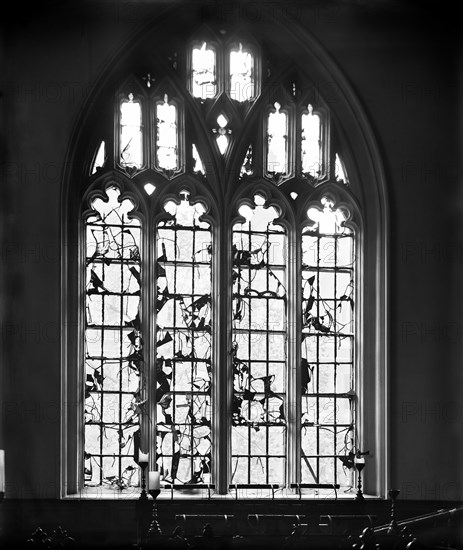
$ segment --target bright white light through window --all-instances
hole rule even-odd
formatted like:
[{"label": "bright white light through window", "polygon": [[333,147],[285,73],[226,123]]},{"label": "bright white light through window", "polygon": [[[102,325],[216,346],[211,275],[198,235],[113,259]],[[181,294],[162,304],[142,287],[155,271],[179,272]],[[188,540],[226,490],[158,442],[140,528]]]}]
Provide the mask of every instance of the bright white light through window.
[{"label": "bright white light through window", "polygon": [[128,99],[123,99],[120,106],[120,111],[121,115],[120,122],[120,164],[126,167],[141,167],[143,161],[142,148],[142,120],[141,105],[139,101],[135,100],[133,94],[129,92]]},{"label": "bright white light through window", "polygon": [[246,220],[233,225],[233,282],[232,329],[233,401],[232,418],[232,462],[231,483],[285,483],[286,463],[286,425],[287,398],[286,372],[287,366],[286,341],[286,236],[284,228],[275,223],[280,214],[276,208],[267,205],[264,196],[254,195],[254,205],[242,204],[238,211]]},{"label": "bright white light through window", "polygon": [[200,173],[204,175],[205,173],[204,167],[196,147],[195,144],[192,144],[192,155],[194,164],[193,167],[193,171],[196,173]]},{"label": "bright white light through window", "polygon": [[227,129],[228,121],[226,117],[222,114],[220,114],[217,119],[217,123],[220,127],[215,131],[219,134],[216,139],[219,150],[222,155],[224,155],[227,149],[229,141],[227,134],[229,133],[229,130]]},{"label": "bright white light through window", "polygon": [[149,183],[148,183],[144,185],[145,192],[149,195],[152,195],[156,188],[153,184]]},{"label": "bright white light through window", "polygon": [[178,141],[177,124],[177,108],[173,105],[169,104],[167,93],[164,97],[164,103],[156,105],[157,139],[156,145],[157,147],[157,167],[167,170],[176,170],[178,167],[178,160],[177,145]]},{"label": "bright white light through window", "polygon": [[254,62],[252,54],[244,49],[240,42],[239,49],[230,51],[230,97],[240,102],[252,99],[254,96],[254,85],[253,66]]},{"label": "bright white light through window", "polygon": [[106,142],[102,141],[99,146],[92,168],[91,173],[92,175],[95,174],[98,168],[102,168],[104,166],[106,158],[105,143]]},{"label": "bright white light through window", "polygon": [[301,122],[302,122],[301,147],[302,151],[302,171],[304,174],[308,174],[314,178],[318,178],[322,174],[321,135],[320,136],[321,129],[320,118],[317,114],[313,113],[313,107],[309,103],[308,108],[308,113],[303,114]]},{"label": "bright white light through window", "polygon": [[335,209],[332,199],[325,197],[321,200],[321,208],[312,207],[308,211],[308,218],[314,223],[302,231],[302,259],[301,284],[302,297],[301,388],[301,480],[310,483],[338,483],[343,487],[352,486],[354,481],[352,469],[345,468],[341,458],[351,453],[355,445],[355,354],[355,294],[354,290],[355,274],[354,233],[343,224],[347,216],[339,209]]},{"label": "bright white light through window", "polygon": [[204,99],[216,96],[216,67],[215,50],[208,48],[205,41],[201,47],[202,48],[193,48],[192,53],[192,73],[191,77],[192,95],[199,98]]},{"label": "bright white light through window", "polygon": [[287,138],[288,128],[287,115],[280,111],[281,105],[277,102],[274,104],[275,112],[270,112],[268,116],[267,137],[268,141],[267,164],[267,171],[270,173],[286,173],[287,169]]},{"label": "bright white light through window", "polygon": [[339,154],[336,154],[335,159],[335,180],[340,181],[345,184],[348,184],[348,180],[347,176],[343,163],[338,155]]}]

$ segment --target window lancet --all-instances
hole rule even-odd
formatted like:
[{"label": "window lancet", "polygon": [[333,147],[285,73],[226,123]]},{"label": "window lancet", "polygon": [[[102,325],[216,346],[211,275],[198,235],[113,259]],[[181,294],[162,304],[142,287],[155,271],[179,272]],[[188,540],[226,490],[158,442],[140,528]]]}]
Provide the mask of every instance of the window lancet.
[{"label": "window lancet", "polygon": [[156,127],[157,131],[156,140],[156,164],[158,168],[168,171],[175,171],[179,167],[178,148],[178,114],[176,106],[169,103],[168,95],[164,94],[164,103],[158,103],[156,106]]},{"label": "window lancet", "polygon": [[302,173],[309,176],[315,180],[319,178],[323,171],[322,145],[321,126],[321,121],[319,115],[313,112],[313,107],[309,103],[308,108],[308,112],[302,114],[301,119],[301,143]]},{"label": "window lancet", "polygon": [[142,122],[142,110],[140,101],[134,98],[134,94],[130,92],[127,97],[121,100],[120,107],[120,138],[119,161],[121,165],[127,168],[140,168],[143,163],[143,145]]},{"label": "window lancet", "polygon": [[85,295],[86,325],[84,336],[86,376],[85,381],[85,424],[84,437],[85,483],[90,486],[106,485],[122,488],[138,485],[138,469],[133,459],[134,449],[134,439],[139,429],[141,412],[143,405],[143,382],[141,375],[143,360],[143,345],[140,316],[141,296],[141,226],[139,221],[131,215],[134,205],[130,199],[120,200],[120,191],[116,186],[107,188],[107,201],[97,197],[90,203],[94,212],[86,218],[86,291]]},{"label": "window lancet", "polygon": [[170,200],[163,206],[169,218],[158,222],[156,239],[158,255],[155,265],[157,277],[157,295],[155,307],[157,315],[156,372],[156,418],[157,462],[163,480],[170,483],[203,483],[211,472],[211,389],[213,372],[211,332],[212,274],[211,270],[212,236],[209,224],[200,219],[205,210],[201,204],[191,204],[186,193],[179,203]]},{"label": "window lancet", "polygon": [[215,50],[209,47],[205,41],[201,47],[195,47],[192,49],[191,68],[191,92],[193,96],[204,100],[215,96],[217,92],[216,71],[216,54]]},{"label": "window lancet", "polygon": [[353,473],[345,467],[341,459],[357,447],[356,435],[355,348],[354,318],[355,306],[355,256],[353,231],[345,225],[346,217],[342,210],[333,208],[333,201],[325,196],[322,200],[322,209],[311,207],[308,211],[308,217],[312,223],[302,231],[302,270],[301,275],[302,295],[301,404],[301,458],[302,478],[312,483],[337,483],[346,488],[353,486]]},{"label": "window lancet", "polygon": [[231,48],[229,60],[229,92],[230,98],[241,102],[253,99],[255,94],[254,73],[254,58],[251,52],[244,48],[240,41],[238,48]]},{"label": "window lancet", "polygon": [[280,216],[274,207],[267,207],[263,196],[255,195],[254,205],[244,204],[238,211],[246,220],[236,223],[233,228],[233,303],[232,360],[234,383],[232,415],[232,483],[246,484],[259,483],[284,483],[286,459],[286,391],[287,363],[286,340],[286,236],[284,228],[272,222]]},{"label": "window lancet", "polygon": [[268,114],[267,125],[267,159],[266,166],[268,174],[286,174],[288,170],[288,117],[286,113],[282,111],[280,103],[275,102],[273,111]]}]

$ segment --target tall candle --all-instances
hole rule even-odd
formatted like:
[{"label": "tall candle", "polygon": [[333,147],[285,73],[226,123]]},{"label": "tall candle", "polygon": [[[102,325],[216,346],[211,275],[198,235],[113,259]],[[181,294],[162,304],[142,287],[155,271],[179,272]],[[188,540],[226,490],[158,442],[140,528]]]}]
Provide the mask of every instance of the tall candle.
[{"label": "tall candle", "polygon": [[149,472],[148,483],[148,489],[151,490],[159,490],[160,488],[160,475],[158,471],[151,471]]},{"label": "tall candle", "polygon": [[5,491],[5,451],[2,449],[0,449],[0,493],[4,493]]},{"label": "tall candle", "polygon": [[149,455],[148,453],[144,453],[140,451],[139,450],[138,461],[140,463],[147,463],[149,459]]}]

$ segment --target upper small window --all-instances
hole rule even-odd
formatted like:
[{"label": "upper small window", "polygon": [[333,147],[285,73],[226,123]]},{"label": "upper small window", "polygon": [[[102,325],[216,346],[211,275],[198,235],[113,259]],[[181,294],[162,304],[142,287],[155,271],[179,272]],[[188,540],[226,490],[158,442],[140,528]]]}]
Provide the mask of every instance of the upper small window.
[{"label": "upper small window", "polygon": [[313,105],[309,104],[306,112],[303,113],[301,119],[301,147],[302,173],[310,178],[317,179],[323,174],[323,161],[322,138],[321,132],[322,128],[320,117],[313,109]]},{"label": "upper small window", "polygon": [[254,55],[245,47],[240,42],[237,47],[231,49],[229,60],[229,94],[231,98],[241,102],[253,99],[255,94],[254,77]]},{"label": "upper small window", "polygon": [[156,166],[161,169],[168,170],[176,170],[178,167],[178,136],[177,113],[177,109],[174,105],[169,103],[168,95],[164,94],[164,102],[156,104]]},{"label": "upper small window", "polygon": [[193,96],[203,99],[214,97],[217,93],[216,70],[216,55],[215,50],[210,47],[205,41],[200,47],[195,47],[192,49],[191,70],[191,92]]},{"label": "upper small window", "polygon": [[259,72],[256,67],[257,63],[256,47],[242,40],[232,41],[225,45],[219,42],[211,42],[204,39],[193,42],[190,53],[191,65],[189,75],[189,81],[190,92],[193,96],[202,100],[213,98],[225,91],[230,99],[240,103],[253,100],[258,94],[259,87],[256,76]]},{"label": "upper small window", "polygon": [[142,111],[141,102],[134,98],[134,93],[129,93],[127,97],[123,98],[120,103],[120,157],[119,161],[122,166],[129,168],[140,168],[143,163],[143,146],[142,123]]},{"label": "upper small window", "polygon": [[270,111],[267,121],[267,164],[266,169],[269,174],[286,174],[288,169],[288,117],[286,112],[282,111],[279,103],[275,101],[274,109]]}]

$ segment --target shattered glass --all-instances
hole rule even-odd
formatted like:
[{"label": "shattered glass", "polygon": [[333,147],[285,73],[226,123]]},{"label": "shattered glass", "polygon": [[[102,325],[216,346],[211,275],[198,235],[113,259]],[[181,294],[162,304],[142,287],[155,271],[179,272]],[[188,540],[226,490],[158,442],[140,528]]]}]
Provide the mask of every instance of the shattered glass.
[{"label": "shattered glass", "polygon": [[106,192],[108,200],[96,199],[91,203],[94,213],[86,221],[86,275],[85,384],[84,477],[86,486],[99,486],[104,485],[122,488],[138,485],[138,467],[133,459],[135,434],[139,429],[140,414],[143,407],[141,373],[143,362],[143,344],[139,311],[141,289],[140,222],[131,216],[134,206],[130,200],[125,199],[120,202],[120,190],[111,186]]},{"label": "shattered glass", "polygon": [[286,266],[283,260],[286,252],[286,237],[284,228],[273,222],[280,214],[272,207],[266,207],[266,200],[256,194],[253,207],[246,205],[240,208],[240,213],[246,220],[233,226],[233,297],[232,310],[233,330],[232,334],[233,346],[231,351],[234,383],[232,413],[232,484],[269,483],[285,483],[286,432]]},{"label": "shattered glass", "polygon": [[345,224],[346,218],[342,210],[333,210],[333,202],[324,198],[320,208],[310,208],[307,214],[313,225],[304,229],[302,237],[302,295],[301,406],[301,474],[303,483],[338,483],[346,489],[353,486],[353,471],[344,467],[340,459],[354,447],[355,417],[354,364],[354,280],[354,234]]},{"label": "shattered glass", "polygon": [[158,253],[156,262],[157,288],[155,309],[157,313],[156,374],[156,400],[157,404],[156,421],[157,462],[163,480],[168,483],[181,484],[203,484],[211,475],[211,393],[212,373],[211,350],[211,268],[212,236],[209,224],[200,220],[205,208],[199,204],[190,204],[188,197],[185,193],[179,204],[169,200],[164,209],[170,214],[169,219],[158,223],[156,240]]}]

